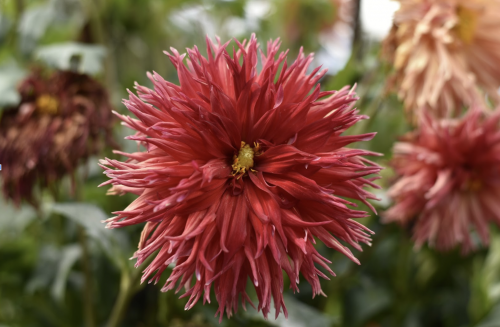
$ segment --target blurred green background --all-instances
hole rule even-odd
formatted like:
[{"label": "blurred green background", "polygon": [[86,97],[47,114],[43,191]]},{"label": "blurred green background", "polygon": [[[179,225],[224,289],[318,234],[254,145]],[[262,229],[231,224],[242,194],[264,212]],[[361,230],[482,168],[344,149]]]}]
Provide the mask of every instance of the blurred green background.
[{"label": "blurred green background", "polygon": [[[318,244],[319,251],[330,260],[337,277],[321,283],[327,297],[312,298],[311,286],[304,282],[300,284],[300,293],[286,292],[286,303],[290,317],[266,320],[251,308],[219,324],[215,317],[216,303],[204,306],[200,302],[190,311],[184,311],[185,300],[172,292],[160,293],[160,285],[140,285],[140,272],[128,258],[132,256],[139,238],[141,226],[108,231],[101,222],[132,201],[132,196],[106,196],[107,187],[97,188],[105,179],[95,157],[79,170],[77,193],[71,197],[69,179],[61,182],[58,200],[43,190],[38,191],[43,205],[37,210],[25,205],[15,209],[11,204],[0,201],[0,327],[33,326],[265,326],[440,327],[500,327],[500,235],[493,230],[491,247],[462,258],[458,252],[441,254],[425,247],[418,251],[413,248],[410,231],[394,225],[382,225],[376,215],[361,221],[375,231],[373,246],[355,254],[363,265],[357,266],[342,255]],[[384,153],[378,162],[386,167],[396,138],[412,128],[406,122],[400,102],[392,95],[386,94],[384,85],[389,69],[379,58],[380,41],[370,33],[367,22],[360,19],[359,1],[309,0],[167,0],[0,0],[0,108],[15,104],[19,99],[15,86],[35,64],[58,69],[68,69],[72,55],[82,56],[80,70],[98,78],[108,90],[117,112],[126,112],[121,100],[136,81],[144,85],[150,85],[145,72],[154,70],[169,80],[177,82],[176,71],[162,51],[174,47],[181,51],[196,44],[203,50],[206,36],[244,39],[254,31],[262,44],[271,38],[282,37],[283,49],[290,48],[289,62],[297,54],[301,45],[309,52],[317,53],[315,64],[330,68],[330,73],[322,80],[322,90],[336,89],[358,83],[358,109],[372,118],[355,126],[350,133],[379,132],[371,143],[355,145]],[[393,175],[390,169],[384,169],[377,194],[383,200],[375,204],[381,213],[390,205],[385,193]],[[117,124],[115,134],[125,152],[135,147],[135,143],[122,141],[129,131]],[[114,156],[109,148],[102,156]]]}]

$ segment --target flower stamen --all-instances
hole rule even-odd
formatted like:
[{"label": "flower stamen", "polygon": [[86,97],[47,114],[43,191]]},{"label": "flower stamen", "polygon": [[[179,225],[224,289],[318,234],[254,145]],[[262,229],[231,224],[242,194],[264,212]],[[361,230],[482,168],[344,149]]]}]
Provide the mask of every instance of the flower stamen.
[{"label": "flower stamen", "polygon": [[58,100],[54,97],[50,95],[45,94],[40,96],[36,99],[36,107],[38,112],[42,114],[47,114],[52,115],[57,114],[58,110],[59,104]]},{"label": "flower stamen", "polygon": [[249,171],[255,172],[257,171],[251,168],[254,166],[254,156],[260,155],[260,145],[255,142],[254,144],[254,148],[242,141],[240,149],[238,155],[234,155],[232,167],[233,169],[232,175],[237,177],[237,179],[241,178],[243,175]]},{"label": "flower stamen", "polygon": [[458,23],[455,27],[457,33],[459,37],[464,43],[469,44],[471,43],[474,37],[478,20],[478,13],[471,9],[466,8],[462,6],[459,6],[456,11],[458,19]]},{"label": "flower stamen", "polygon": [[476,193],[480,191],[481,190],[483,186],[483,182],[480,179],[476,178],[470,178],[472,179],[468,180],[465,186],[465,190],[472,193]]}]

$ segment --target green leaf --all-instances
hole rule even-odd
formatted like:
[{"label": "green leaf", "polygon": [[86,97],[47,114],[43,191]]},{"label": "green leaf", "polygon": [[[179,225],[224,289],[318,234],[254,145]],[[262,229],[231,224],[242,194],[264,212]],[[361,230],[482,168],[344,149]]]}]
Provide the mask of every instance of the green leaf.
[{"label": "green leaf", "polygon": [[500,303],[499,303],[490,311],[488,315],[477,324],[476,323],[475,327],[497,327],[499,326],[500,318]]},{"label": "green leaf", "polygon": [[17,90],[17,86],[18,82],[22,80],[26,76],[27,72],[19,67],[14,60],[9,60],[0,67],[0,107],[10,106],[14,106],[18,104],[20,100],[20,95]]},{"label": "green leaf", "polygon": [[72,42],[67,42],[39,47],[35,52],[35,57],[51,67],[62,70],[72,70],[80,73],[95,74],[102,71],[102,61],[106,52],[104,47],[98,45],[94,45]]},{"label": "green leaf", "polygon": [[0,12],[0,42],[2,43],[4,42],[9,30],[10,29],[12,24],[12,20],[4,14]]},{"label": "green leaf", "polygon": [[102,221],[108,218],[102,209],[92,204],[78,203],[57,203],[52,205],[49,211],[54,213],[58,213],[84,227],[87,234],[90,238],[98,243],[106,254],[119,268],[123,268],[128,265],[128,257],[130,257],[130,249],[126,235],[122,231],[106,229]]},{"label": "green leaf", "polygon": [[350,302],[355,308],[354,325],[356,326],[368,321],[382,311],[390,307],[391,303],[391,294],[384,288],[374,284],[367,280],[362,280],[363,288],[354,290],[350,294],[351,297]]},{"label": "green leaf", "polygon": [[40,249],[37,266],[32,277],[27,284],[26,289],[27,292],[33,294],[35,291],[50,288],[50,293],[56,301],[62,302],[64,299],[68,277],[72,268],[81,256],[82,252],[81,246],[78,244],[70,244],[61,248],[57,248],[53,246],[45,246]]},{"label": "green leaf", "polygon": [[[288,319],[281,313],[276,320],[270,319],[266,322],[272,325],[282,327],[323,327],[330,326],[338,320],[326,315],[314,308],[298,300],[291,296],[285,294],[284,299],[288,313]],[[249,308],[247,312],[249,316],[257,320],[265,320],[262,313],[258,312],[252,308]],[[270,316],[271,316],[275,313],[274,305],[271,305]]]},{"label": "green leaf", "polygon": [[469,311],[472,321],[478,321],[483,317],[491,313],[495,309],[492,309],[496,303],[500,303],[500,236],[492,232],[488,255],[484,261],[479,258],[474,262],[474,273],[471,282],[471,297],[469,303]]},{"label": "green leaf", "polygon": [[62,301],[64,298],[66,287],[68,277],[72,267],[78,260],[82,254],[82,250],[80,244],[70,244],[63,248],[60,254],[60,259],[58,265],[58,269],[51,289],[51,293],[54,298],[58,301]]},{"label": "green leaf", "polygon": [[52,0],[42,5],[31,8],[23,12],[18,26],[18,30],[20,41],[20,45],[23,52],[28,53],[35,47],[38,40],[42,37],[49,26],[58,16],[58,12],[56,6],[56,1]]},{"label": "green leaf", "polygon": [[57,268],[60,256],[60,249],[59,249],[52,245],[42,245],[39,251],[38,260],[36,268],[33,273],[33,275],[26,285],[26,292],[32,294],[41,289],[48,288],[53,280],[56,273],[56,266]]},{"label": "green leaf", "polygon": [[0,244],[10,237],[17,237],[25,228],[36,216],[36,212],[32,207],[23,205],[19,208],[16,208],[12,205],[4,201],[3,198],[0,198],[0,212],[2,213],[0,216]]}]

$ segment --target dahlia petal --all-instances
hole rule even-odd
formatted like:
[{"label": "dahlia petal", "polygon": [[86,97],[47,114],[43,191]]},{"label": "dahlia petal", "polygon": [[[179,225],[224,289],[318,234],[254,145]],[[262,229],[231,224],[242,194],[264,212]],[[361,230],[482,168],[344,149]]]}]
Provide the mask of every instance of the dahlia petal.
[{"label": "dahlia petal", "polygon": [[326,194],[333,193],[333,191],[323,188],[316,184],[316,182],[310,179],[306,178],[301,175],[294,173],[289,173],[286,175],[286,179],[279,175],[271,174],[266,174],[265,178],[267,182],[277,186],[295,198],[299,199],[310,200],[319,200],[318,197],[322,197],[322,194]]},{"label": "dahlia petal", "polygon": [[289,145],[280,145],[271,148],[259,157],[259,171],[271,173],[285,173],[288,171],[292,170],[293,166],[308,164],[317,157],[308,153],[299,150],[293,146]]},{"label": "dahlia petal", "polygon": [[258,218],[264,223],[269,223],[269,217],[267,212],[264,208],[263,204],[273,200],[270,195],[258,190],[253,184],[249,184],[244,190],[249,206]]}]

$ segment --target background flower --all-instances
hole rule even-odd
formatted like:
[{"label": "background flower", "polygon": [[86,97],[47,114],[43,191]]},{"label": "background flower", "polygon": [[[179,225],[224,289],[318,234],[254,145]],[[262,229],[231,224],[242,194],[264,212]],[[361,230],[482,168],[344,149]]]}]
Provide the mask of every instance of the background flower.
[{"label": "background flower", "polygon": [[34,196],[35,185],[45,188],[50,186],[55,187],[54,183],[59,181],[68,174],[72,177],[79,163],[83,163],[91,155],[99,153],[103,148],[105,141],[113,144],[111,135],[112,121],[111,107],[107,93],[98,82],[86,75],[65,71],[57,71],[49,75],[43,74],[41,70],[34,70],[31,75],[20,83],[19,88],[21,99],[20,105],[5,110],[0,121],[0,161],[2,165],[3,195],[18,204],[24,200],[36,205],[37,200]]},{"label": "background flower", "polygon": [[472,233],[477,233],[485,246],[489,243],[488,222],[500,223],[500,211],[498,205],[498,199],[500,195],[500,148],[499,111],[488,117],[484,117],[479,108],[474,108],[459,120],[435,120],[425,114],[418,130],[409,134],[400,142],[395,144],[392,164],[399,178],[389,191],[389,195],[397,202],[385,214],[386,222],[394,221],[407,225],[413,226],[413,234],[417,247],[426,242],[442,251],[449,250],[461,243],[464,254],[476,248]]},{"label": "background flower", "polygon": [[496,103],[499,99],[498,90],[500,86],[500,50],[500,1],[496,0],[487,1],[479,0],[470,1],[460,0],[400,0],[401,7],[395,14],[393,29],[385,41],[385,56],[394,66],[395,72],[388,88],[395,89],[404,101],[406,109],[415,112],[425,107],[438,117],[451,117],[460,113],[465,105],[470,105],[483,99],[478,87],[484,90]]},{"label": "background flower", "polygon": [[125,105],[138,119],[120,115],[126,125],[139,133],[127,138],[141,142],[148,151],[126,154],[130,159],[125,162],[108,159],[101,161],[110,180],[103,184],[113,184],[112,193],[130,192],[140,195],[131,205],[108,220],[108,227],[112,228],[146,222],[136,256],[138,265],[155,252],[160,251],[144,273],[143,281],[150,278],[156,283],[170,263],[175,263],[175,267],[162,290],[186,288],[185,296],[190,296],[185,309],[191,308],[202,296],[204,301],[210,301],[210,290],[213,284],[219,307],[220,320],[224,311],[230,316],[237,308],[240,293],[244,304],[249,299],[246,293],[246,282],[249,277],[254,285],[262,312],[267,317],[273,297],[277,316],[282,308],[287,316],[282,294],[284,281],[282,271],[287,272],[292,290],[298,290],[299,272],[312,285],[313,295],[322,294],[318,276],[327,277],[318,266],[333,274],[326,259],[314,248],[315,238],[358,262],[341,240],[360,250],[359,242],[370,244],[369,229],[350,218],[366,217],[366,212],[349,208],[356,205],[342,197],[358,200],[373,208],[366,200],[376,198],[362,188],[369,185],[376,187],[372,182],[377,177],[363,178],[379,171],[380,167],[360,156],[376,154],[369,151],[345,148],[350,143],[372,139],[374,133],[350,136],[341,135],[346,129],[364,117],[351,107],[356,98],[352,90],[320,92],[318,82],[325,72],[318,68],[306,75],[312,57],[301,54],[290,66],[286,62],[286,52],[278,55],[279,41],[268,41],[266,53],[261,56],[262,71],[257,71],[258,41],[253,35],[248,44],[236,42],[237,49],[231,57],[227,50],[228,44],[214,44],[208,39],[207,58],[203,57],[196,47],[188,50],[187,68],[183,61],[185,56],[174,50],[168,55],[178,72],[180,86],[170,83],[157,74],[149,75],[155,90],[136,85],[138,96],[131,93]]}]

